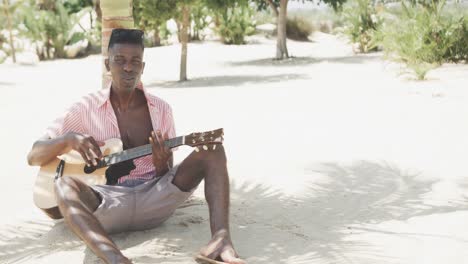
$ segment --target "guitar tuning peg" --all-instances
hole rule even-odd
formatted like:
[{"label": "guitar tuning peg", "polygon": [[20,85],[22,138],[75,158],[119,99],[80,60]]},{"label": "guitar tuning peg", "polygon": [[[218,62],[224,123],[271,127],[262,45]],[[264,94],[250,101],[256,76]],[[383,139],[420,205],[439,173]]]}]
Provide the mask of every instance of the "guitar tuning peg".
[{"label": "guitar tuning peg", "polygon": [[208,147],[205,145],[203,145],[203,149],[206,150],[208,150]]},{"label": "guitar tuning peg", "polygon": [[195,152],[199,152],[200,151],[198,147],[196,147],[194,148]]}]

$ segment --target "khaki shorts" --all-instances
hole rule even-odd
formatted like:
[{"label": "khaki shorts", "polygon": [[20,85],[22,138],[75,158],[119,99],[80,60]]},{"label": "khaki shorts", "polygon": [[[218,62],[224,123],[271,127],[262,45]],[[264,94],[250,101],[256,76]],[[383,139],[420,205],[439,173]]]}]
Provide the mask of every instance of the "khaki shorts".
[{"label": "khaki shorts", "polygon": [[163,176],[143,183],[134,187],[103,185],[92,186],[93,189],[101,195],[102,201],[94,213],[97,218],[105,230],[109,233],[117,233],[125,231],[133,231],[149,229],[153,228],[159,225],[170,217],[178,206],[191,196],[195,188],[188,192],[184,192],[174,185],[172,181],[177,170],[177,165]]}]

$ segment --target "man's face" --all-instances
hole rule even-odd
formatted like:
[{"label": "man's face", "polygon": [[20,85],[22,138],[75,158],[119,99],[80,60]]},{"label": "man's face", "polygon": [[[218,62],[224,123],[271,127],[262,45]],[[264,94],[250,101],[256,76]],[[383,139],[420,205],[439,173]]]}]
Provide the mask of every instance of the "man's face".
[{"label": "man's face", "polygon": [[143,50],[140,45],[130,44],[115,44],[109,51],[109,58],[105,61],[107,70],[111,72],[113,84],[114,88],[121,90],[125,90],[130,91],[134,89],[139,82],[142,73],[145,65],[143,61]]}]

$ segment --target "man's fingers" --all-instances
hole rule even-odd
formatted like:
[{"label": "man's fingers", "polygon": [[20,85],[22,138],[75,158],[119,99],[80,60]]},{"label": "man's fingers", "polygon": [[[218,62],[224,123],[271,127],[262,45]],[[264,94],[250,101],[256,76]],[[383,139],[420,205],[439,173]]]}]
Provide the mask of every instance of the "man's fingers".
[{"label": "man's fingers", "polygon": [[157,133],[158,143],[159,141],[162,150],[164,150],[164,152],[168,154],[170,153],[170,149],[166,146],[164,142],[165,142],[166,139],[168,139],[167,135],[167,131],[164,136],[162,134],[160,130],[158,130]]},{"label": "man's fingers", "polygon": [[84,162],[89,166],[89,162],[88,161],[85,153],[81,151],[78,151],[78,152],[81,156]]},{"label": "man's fingers", "polygon": [[157,142],[157,145],[160,151],[162,151],[164,147],[164,143],[161,134],[160,130],[158,130],[155,134],[153,131],[153,133],[155,137],[155,142]]},{"label": "man's fingers", "polygon": [[90,137],[90,145],[89,147],[93,152],[98,159],[102,159],[102,153],[99,147],[99,145],[97,141],[94,138]]},{"label": "man's fingers", "polygon": [[79,149],[79,152],[85,162],[88,166],[91,166],[91,161],[89,157],[88,156],[87,149],[84,147],[83,147]]}]

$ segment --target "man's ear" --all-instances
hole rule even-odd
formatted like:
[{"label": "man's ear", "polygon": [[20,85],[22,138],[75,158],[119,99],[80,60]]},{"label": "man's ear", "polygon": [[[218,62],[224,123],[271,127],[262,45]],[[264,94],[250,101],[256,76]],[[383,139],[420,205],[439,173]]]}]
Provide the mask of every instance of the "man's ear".
[{"label": "man's ear", "polygon": [[106,58],[105,61],[105,66],[108,72],[109,70],[110,72],[109,62],[109,58]]}]

